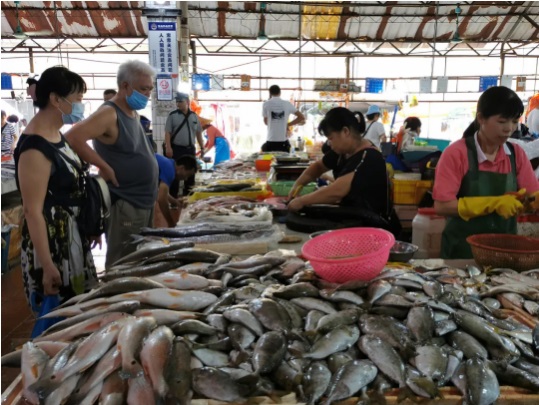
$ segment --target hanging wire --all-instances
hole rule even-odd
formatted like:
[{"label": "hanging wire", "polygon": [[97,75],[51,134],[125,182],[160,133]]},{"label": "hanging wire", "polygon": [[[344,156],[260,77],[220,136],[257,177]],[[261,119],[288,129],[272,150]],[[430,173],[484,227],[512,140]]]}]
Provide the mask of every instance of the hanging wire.
[{"label": "hanging wire", "polygon": [[60,37],[60,33],[58,27],[59,22],[58,17],[58,11],[57,7],[56,2],[53,2],[54,11],[55,19],[55,30],[58,46],[58,52],[60,63],[63,67],[63,61],[61,45]]}]

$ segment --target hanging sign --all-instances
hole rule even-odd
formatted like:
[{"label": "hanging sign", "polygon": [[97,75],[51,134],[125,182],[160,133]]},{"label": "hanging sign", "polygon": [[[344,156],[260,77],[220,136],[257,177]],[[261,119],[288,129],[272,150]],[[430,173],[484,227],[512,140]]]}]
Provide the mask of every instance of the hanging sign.
[{"label": "hanging sign", "polygon": [[503,75],[501,76],[500,85],[505,87],[510,88],[512,87],[512,83],[513,77],[512,75]]},{"label": "hanging sign", "polygon": [[482,92],[486,90],[491,87],[497,86],[498,84],[498,76],[482,76],[480,77],[479,86],[479,92]]},{"label": "hanging sign", "polygon": [[176,22],[163,22],[149,21],[148,38],[149,49],[150,65],[155,68],[158,74],[169,74],[173,77],[178,77],[178,47],[176,26]]},{"label": "hanging sign", "polygon": [[241,75],[240,80],[241,80],[240,87],[241,91],[248,91],[250,90],[251,80],[251,76],[247,75]]},{"label": "hanging sign", "polygon": [[516,79],[516,91],[518,92],[522,92],[526,90],[526,77],[522,76],[517,76]]},{"label": "hanging sign", "polygon": [[448,86],[448,78],[447,76],[443,76],[441,77],[437,77],[437,85],[436,92],[439,93],[443,93],[447,92]]},{"label": "hanging sign", "polygon": [[171,101],[173,98],[173,84],[171,75],[165,74],[157,74],[157,87],[156,85],[157,92],[157,100],[162,101]]},{"label": "hanging sign", "polygon": [[420,91],[422,93],[431,93],[432,89],[432,79],[429,77],[424,77],[419,79]]}]

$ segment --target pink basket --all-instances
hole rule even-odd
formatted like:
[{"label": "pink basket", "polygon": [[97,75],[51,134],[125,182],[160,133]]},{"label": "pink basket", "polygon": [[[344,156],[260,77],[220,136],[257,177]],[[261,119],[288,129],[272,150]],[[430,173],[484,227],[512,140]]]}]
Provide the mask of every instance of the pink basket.
[{"label": "pink basket", "polygon": [[307,241],[302,248],[302,255],[309,260],[315,272],[322,278],[331,282],[342,283],[352,280],[370,280],[376,277],[382,270],[387,262],[391,248],[395,241],[394,236],[389,232],[379,228],[347,228],[329,232]]}]

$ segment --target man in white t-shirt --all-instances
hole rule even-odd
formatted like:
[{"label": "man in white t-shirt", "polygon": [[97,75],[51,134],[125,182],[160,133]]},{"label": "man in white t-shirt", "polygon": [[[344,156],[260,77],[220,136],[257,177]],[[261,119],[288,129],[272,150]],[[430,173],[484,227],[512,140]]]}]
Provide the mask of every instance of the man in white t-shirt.
[{"label": "man in white t-shirt", "polygon": [[368,140],[375,146],[380,150],[380,142],[385,140],[385,130],[383,124],[379,121],[381,113],[380,108],[375,105],[371,105],[368,109],[366,116],[367,120],[365,133],[364,138]]},{"label": "man in white t-shirt", "polygon": [[[280,87],[276,85],[272,85],[269,89],[270,97],[263,105],[263,117],[265,125],[268,127],[267,140],[262,146],[261,150],[264,152],[279,151],[290,152],[290,144],[287,136],[288,128],[297,124],[301,125],[305,123],[305,116],[300,112],[289,102],[280,98],[281,91]],[[289,123],[288,120],[290,114],[293,114],[297,117]]]}]

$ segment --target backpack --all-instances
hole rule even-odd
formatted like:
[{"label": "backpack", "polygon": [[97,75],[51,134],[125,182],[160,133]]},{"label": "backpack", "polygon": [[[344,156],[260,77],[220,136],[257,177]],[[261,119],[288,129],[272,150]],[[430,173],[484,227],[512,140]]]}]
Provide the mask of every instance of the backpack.
[{"label": "backpack", "polygon": [[[111,200],[108,186],[104,180],[98,175],[93,175],[89,173],[89,165],[85,164],[81,167],[77,162],[58,149],[54,147],[53,148],[79,172],[79,178],[83,191],[82,201],[77,219],[76,218],[80,234],[89,237],[97,237],[104,233],[106,229],[108,219],[110,215]],[[67,211],[73,214],[69,208],[64,206]]]}]

